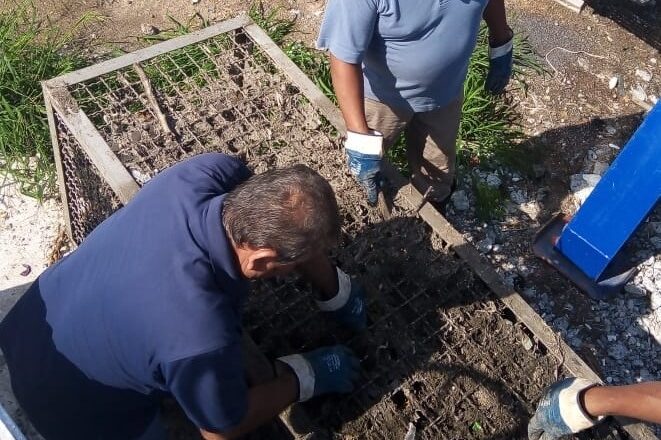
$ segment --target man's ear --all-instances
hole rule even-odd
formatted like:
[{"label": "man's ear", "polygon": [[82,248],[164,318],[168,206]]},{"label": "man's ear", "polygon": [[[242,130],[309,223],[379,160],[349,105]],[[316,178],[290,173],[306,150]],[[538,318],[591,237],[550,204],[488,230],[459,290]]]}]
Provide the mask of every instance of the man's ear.
[{"label": "man's ear", "polygon": [[269,270],[278,262],[277,253],[274,249],[266,248],[261,248],[249,254],[246,269],[255,273],[262,273]]}]

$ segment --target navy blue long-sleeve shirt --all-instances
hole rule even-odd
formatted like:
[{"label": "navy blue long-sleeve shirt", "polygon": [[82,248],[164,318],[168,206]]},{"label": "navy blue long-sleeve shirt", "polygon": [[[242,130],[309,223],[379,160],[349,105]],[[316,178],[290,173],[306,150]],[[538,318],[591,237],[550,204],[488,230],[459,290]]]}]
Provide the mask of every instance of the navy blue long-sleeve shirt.
[{"label": "navy blue long-sleeve shirt", "polygon": [[239,160],[226,155],[210,153],[194,157],[165,170],[146,184],[127,205],[100,224],[73,253],[43,273],[0,325],[0,343],[8,363],[15,394],[37,428],[48,438],[131,438],[154,418],[161,397],[171,393],[197,427],[213,431],[224,431],[236,426],[247,412],[247,389],[241,355],[241,323],[240,310],[248,288],[238,269],[232,248],[222,225],[222,208],[225,194],[251,174]]}]

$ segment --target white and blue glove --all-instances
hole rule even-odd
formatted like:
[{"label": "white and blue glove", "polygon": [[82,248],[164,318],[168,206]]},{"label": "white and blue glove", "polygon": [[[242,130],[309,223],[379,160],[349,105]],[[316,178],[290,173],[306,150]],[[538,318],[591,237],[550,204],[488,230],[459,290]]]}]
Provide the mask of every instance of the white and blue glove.
[{"label": "white and blue glove", "polygon": [[490,65],[485,85],[488,91],[494,94],[502,93],[509,81],[512,74],[513,64],[513,35],[507,42],[497,47],[493,47],[489,46],[489,53]]},{"label": "white and blue glove", "polygon": [[366,192],[368,203],[373,206],[377,204],[379,185],[379,175],[383,151],[383,137],[381,133],[371,130],[369,134],[364,134],[348,131],[344,145],[348,163],[349,169],[352,174],[364,188]]},{"label": "white and blue glove", "polygon": [[583,408],[580,397],[582,392],[599,384],[585,379],[575,378],[566,378],[555,383],[548,387],[538,405],[536,412],[530,421],[528,427],[528,435],[530,440],[552,440],[590,428],[596,424],[601,418],[592,418]]},{"label": "white and blue glove", "polygon": [[301,402],[320,395],[331,393],[350,393],[360,376],[360,362],[349,349],[341,344],[317,349],[306,353],[286,356],[277,359],[289,366],[297,376],[299,384],[299,394],[298,401]]},{"label": "white and blue glove", "polygon": [[338,291],[337,295],[330,299],[325,301],[316,301],[318,308],[323,312],[328,313],[331,317],[344,326],[354,331],[361,331],[365,329],[367,325],[364,288],[357,282],[352,282],[351,278],[338,267],[337,269],[338,283]]}]

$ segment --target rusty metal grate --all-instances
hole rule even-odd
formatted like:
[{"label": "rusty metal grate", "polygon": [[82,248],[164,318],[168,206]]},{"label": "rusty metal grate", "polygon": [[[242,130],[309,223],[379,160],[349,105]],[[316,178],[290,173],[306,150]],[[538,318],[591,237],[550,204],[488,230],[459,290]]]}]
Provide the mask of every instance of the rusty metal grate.
[{"label": "rusty metal grate", "polygon": [[87,155],[78,142],[63,123],[59,115],[55,114],[55,120],[58,137],[63,174],[69,209],[71,237],[76,243],[80,243],[94,228],[117,209],[121,207],[121,203],[106,181],[101,177]]},{"label": "rusty metal grate", "polygon": [[[411,422],[419,428],[418,438],[521,438],[533,404],[557,373],[566,374],[555,354],[548,351],[511,312],[407,205],[406,193],[397,192],[393,218],[384,222],[378,213],[369,208],[352,178],[346,172],[336,128],[343,124],[335,108],[256,25],[243,16],[173,40],[51,80],[44,85],[63,198],[67,205],[71,236],[78,244],[95,226],[132,197],[139,187],[161,170],[189,156],[210,151],[221,151],[242,156],[255,172],[296,163],[306,163],[327,178],[335,190],[344,221],[343,244],[336,257],[345,270],[359,277],[367,287],[370,327],[366,334],[354,338],[318,314],[303,282],[293,279],[258,282],[248,302],[244,323],[258,345],[270,357],[339,342],[349,344],[361,358],[364,374],[360,387],[352,395],[320,399],[301,407],[317,434],[362,438],[402,438]],[[623,438],[605,433],[594,438]]]}]

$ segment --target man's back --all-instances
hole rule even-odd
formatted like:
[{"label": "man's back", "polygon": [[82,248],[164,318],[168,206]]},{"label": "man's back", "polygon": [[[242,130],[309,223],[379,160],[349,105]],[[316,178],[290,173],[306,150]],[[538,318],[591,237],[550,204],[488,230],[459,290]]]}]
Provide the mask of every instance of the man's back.
[{"label": "man's back", "polygon": [[[35,407],[32,412],[45,413],[48,402],[42,394],[50,395],[65,412],[90,413],[92,420],[101,411],[138,412],[132,429],[136,430],[153,412],[155,399],[178,385],[172,382],[189,379],[180,372],[188,366],[179,362],[205,353],[238,352],[240,329],[239,309],[247,287],[234,266],[233,257],[221,223],[222,195],[249,176],[247,169],[238,161],[222,155],[201,155],[164,171],[147,184],[131,202],[97,227],[75,252],[47,270],[3,322],[0,331],[0,340],[11,370],[13,385],[22,404]],[[51,413],[60,417],[64,416],[53,406]],[[43,379],[37,387],[34,382],[40,375]],[[107,438],[120,438],[121,433]]]},{"label": "man's back", "polygon": [[327,7],[318,42],[319,48],[327,48],[337,58],[348,63],[363,64],[366,96],[397,108],[408,109],[418,112],[429,111],[446,105],[460,96],[470,56],[475,46],[476,39],[486,0],[330,0]]}]

